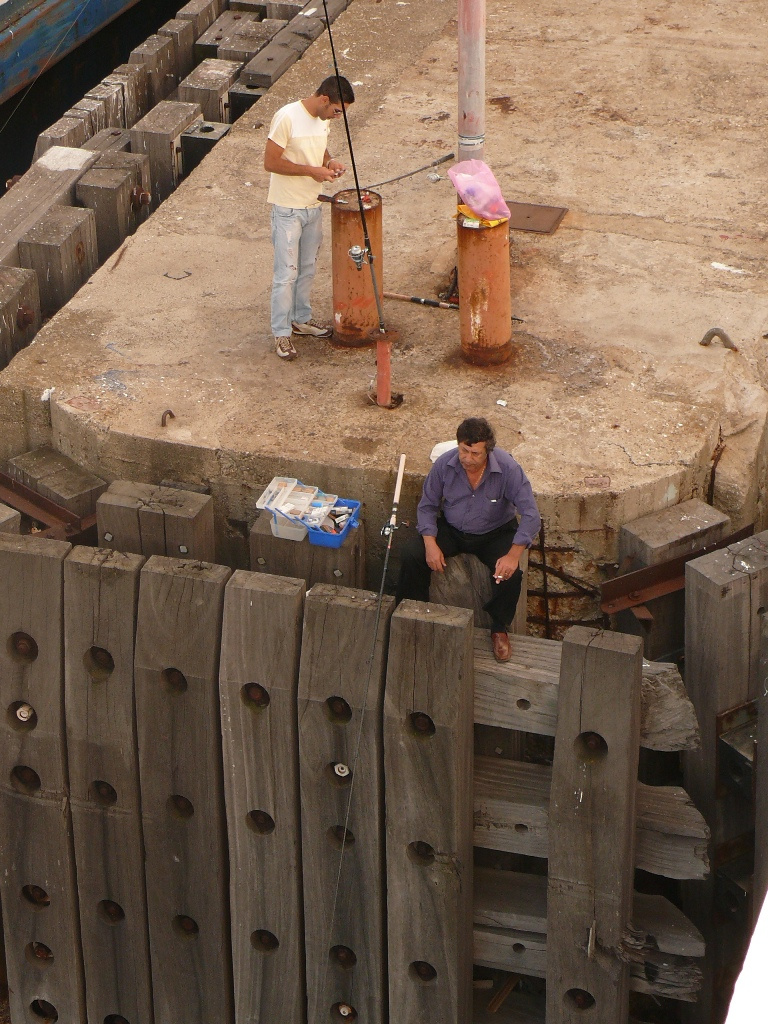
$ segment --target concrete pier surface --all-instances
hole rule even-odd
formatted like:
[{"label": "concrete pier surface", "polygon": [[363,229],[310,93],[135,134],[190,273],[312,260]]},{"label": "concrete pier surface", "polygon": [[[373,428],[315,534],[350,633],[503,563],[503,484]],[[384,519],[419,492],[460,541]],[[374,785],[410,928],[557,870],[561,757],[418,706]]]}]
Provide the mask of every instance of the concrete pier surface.
[{"label": "concrete pier surface", "polygon": [[[172,479],[209,484],[216,501],[222,560],[243,564],[257,496],[273,474],[288,474],[365,503],[371,540],[385,520],[400,451],[408,455],[405,515],[412,512],[433,443],[453,437],[456,424],[467,415],[486,415],[531,476],[547,527],[547,542],[568,547],[571,571],[587,580],[615,558],[618,527],[642,515],[693,496],[712,499],[738,525],[768,526],[765,507],[768,316],[766,288],[768,86],[763,67],[768,10],[762,0],[668,0],[515,3],[487,0],[487,158],[508,200],[568,207],[569,211],[554,235],[512,232],[514,357],[502,368],[474,369],[460,360],[458,314],[385,300],[385,322],[401,334],[392,354],[393,389],[406,396],[400,409],[385,412],[366,397],[375,372],[375,350],[341,350],[323,341],[298,339],[299,360],[285,364],[273,352],[268,313],[272,257],[262,155],[270,116],[284,102],[309,94],[332,69],[327,34],[286,74],[0,376],[2,457],[48,442],[105,478]],[[358,92],[349,118],[361,184],[368,185],[424,164],[456,148],[456,6],[453,0],[356,0],[332,27],[341,70]],[[442,167],[435,183],[422,174],[382,188],[386,290],[434,297],[456,263],[455,193]],[[331,317],[330,214],[326,212],[326,240],[314,286],[316,316]],[[738,350],[698,343],[712,327],[724,328]],[[331,151],[343,159],[346,149],[342,125],[333,125]]]}]

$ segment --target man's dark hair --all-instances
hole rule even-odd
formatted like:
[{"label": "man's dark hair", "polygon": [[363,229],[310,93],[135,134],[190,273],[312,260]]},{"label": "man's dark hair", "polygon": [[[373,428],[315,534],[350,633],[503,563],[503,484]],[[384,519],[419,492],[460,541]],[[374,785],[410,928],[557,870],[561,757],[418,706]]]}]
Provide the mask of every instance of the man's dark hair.
[{"label": "man's dark hair", "polygon": [[338,103],[343,101],[344,105],[348,105],[354,103],[355,99],[353,88],[348,80],[341,76],[338,78],[334,75],[325,79],[320,85],[316,91],[316,96],[326,96],[331,103]]},{"label": "man's dark hair", "polygon": [[487,452],[492,451],[496,444],[495,433],[486,418],[472,417],[466,419],[458,426],[456,434],[457,442],[472,445],[481,442],[485,442]]}]

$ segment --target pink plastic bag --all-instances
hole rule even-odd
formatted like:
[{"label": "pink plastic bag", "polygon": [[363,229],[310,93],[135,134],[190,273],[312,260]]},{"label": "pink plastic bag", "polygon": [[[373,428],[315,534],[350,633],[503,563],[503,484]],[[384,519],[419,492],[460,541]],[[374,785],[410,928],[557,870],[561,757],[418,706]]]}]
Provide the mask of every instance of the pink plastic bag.
[{"label": "pink plastic bag", "polygon": [[463,202],[467,206],[481,219],[492,220],[510,217],[510,211],[502,196],[501,190],[493,173],[483,161],[473,159],[457,163],[448,170],[449,176]]}]

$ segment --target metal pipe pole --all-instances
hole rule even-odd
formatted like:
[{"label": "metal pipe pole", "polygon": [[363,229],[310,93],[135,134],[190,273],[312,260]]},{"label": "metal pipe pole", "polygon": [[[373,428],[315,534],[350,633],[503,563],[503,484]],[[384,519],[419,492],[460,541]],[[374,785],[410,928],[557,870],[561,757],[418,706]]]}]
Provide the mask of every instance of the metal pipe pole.
[{"label": "metal pipe pole", "polygon": [[484,159],[485,126],[485,58],[486,0],[458,0],[458,155],[460,161],[471,159]]}]

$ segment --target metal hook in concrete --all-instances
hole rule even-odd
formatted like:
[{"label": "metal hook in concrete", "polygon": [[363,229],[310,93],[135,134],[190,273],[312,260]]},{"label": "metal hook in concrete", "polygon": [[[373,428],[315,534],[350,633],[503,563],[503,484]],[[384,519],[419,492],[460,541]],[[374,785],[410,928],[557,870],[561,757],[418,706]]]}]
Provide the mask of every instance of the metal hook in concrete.
[{"label": "metal hook in concrete", "polygon": [[738,351],[737,347],[730,338],[723,328],[719,327],[713,327],[705,333],[699,344],[703,346],[708,346],[714,338],[719,338],[724,347],[734,351]]},{"label": "metal hook in concrete", "polygon": [[164,427],[167,425],[167,420],[169,417],[173,419],[175,415],[171,409],[167,409],[162,413],[161,420],[161,426]]}]

